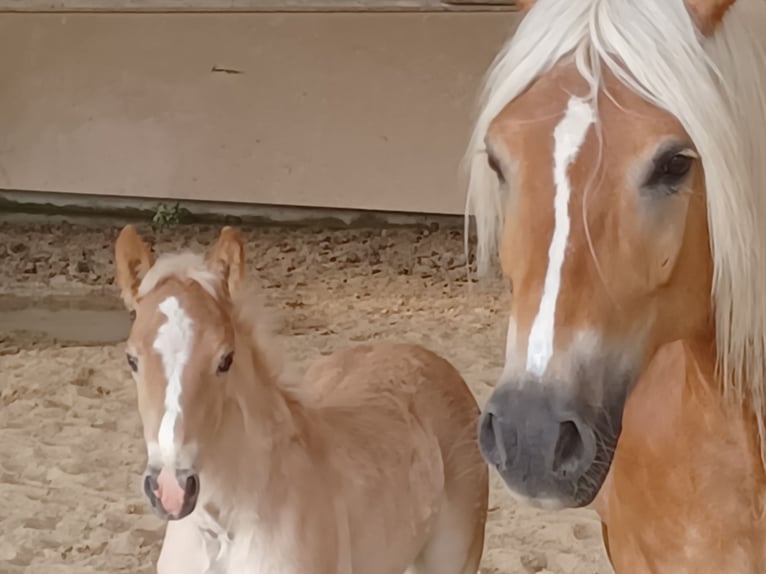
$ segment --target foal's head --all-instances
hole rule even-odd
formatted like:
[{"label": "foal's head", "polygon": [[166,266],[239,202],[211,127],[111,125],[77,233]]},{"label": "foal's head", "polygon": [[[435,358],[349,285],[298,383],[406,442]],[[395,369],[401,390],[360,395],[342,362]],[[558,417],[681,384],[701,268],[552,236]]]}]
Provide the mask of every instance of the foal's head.
[{"label": "foal's head", "polygon": [[[470,192],[485,256],[499,235],[501,265],[513,288],[504,372],[480,422],[481,451],[519,497],[552,507],[586,505],[595,497],[610,467],[628,394],[658,347],[677,339],[694,340],[711,348],[716,327],[724,371],[744,373],[763,382],[764,327],[761,288],[753,288],[765,273],[758,250],[766,237],[756,214],[764,215],[763,186],[764,71],[762,53],[745,62],[748,43],[759,37],[742,11],[757,4],[742,0],[726,14],[734,0],[527,0],[528,14],[489,75],[485,104],[472,140]],[[730,87],[739,89],[732,105]]]},{"label": "foal's head", "polygon": [[243,273],[243,246],[237,234],[232,228],[224,228],[208,260],[191,254],[173,255],[155,261],[149,248],[130,225],[121,231],[115,246],[116,280],[127,307],[135,316],[126,348],[128,366],[137,384],[138,403],[148,454],[148,462],[144,480],[144,491],[153,507],[161,514],[171,519],[180,519],[194,510],[200,486],[198,447],[201,441],[214,432],[221,421],[224,393],[222,389],[236,361],[234,354],[235,334],[231,311],[230,295],[239,288]]}]

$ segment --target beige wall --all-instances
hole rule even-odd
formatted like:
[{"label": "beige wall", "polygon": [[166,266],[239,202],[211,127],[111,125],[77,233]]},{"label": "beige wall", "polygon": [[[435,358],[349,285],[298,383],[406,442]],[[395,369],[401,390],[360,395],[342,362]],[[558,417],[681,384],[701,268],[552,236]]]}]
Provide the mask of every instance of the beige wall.
[{"label": "beige wall", "polygon": [[[364,14],[0,14],[0,188],[92,194],[439,213],[461,213],[464,194],[457,184],[457,167],[467,140],[474,99],[484,71],[506,37],[512,32],[518,17],[507,13]],[[215,67],[238,70],[238,74],[211,71]]]},{"label": "beige wall", "polygon": [[518,9],[517,0],[0,0],[0,11],[21,12],[218,12],[283,12],[287,11],[308,12],[319,12],[420,11],[506,11]]}]

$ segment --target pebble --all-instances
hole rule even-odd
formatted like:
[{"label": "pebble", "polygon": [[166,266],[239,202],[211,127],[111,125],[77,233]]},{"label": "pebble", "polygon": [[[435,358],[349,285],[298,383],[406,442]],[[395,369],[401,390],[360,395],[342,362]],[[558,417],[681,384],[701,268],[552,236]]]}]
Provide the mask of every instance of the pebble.
[{"label": "pebble", "polygon": [[17,553],[14,545],[6,541],[0,540],[0,561],[10,561],[14,559]]},{"label": "pebble", "polygon": [[544,554],[537,552],[521,555],[520,562],[527,572],[537,574],[545,571],[548,565],[547,558]]},{"label": "pebble", "polygon": [[113,554],[131,554],[135,552],[136,544],[131,535],[131,532],[125,532],[114,535],[107,545],[107,551]]}]

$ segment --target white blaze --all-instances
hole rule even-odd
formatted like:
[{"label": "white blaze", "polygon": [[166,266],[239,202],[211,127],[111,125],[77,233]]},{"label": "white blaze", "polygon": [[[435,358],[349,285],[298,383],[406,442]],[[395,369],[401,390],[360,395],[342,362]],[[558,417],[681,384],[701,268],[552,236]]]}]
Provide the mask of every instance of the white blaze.
[{"label": "white blaze", "polygon": [[503,372],[500,381],[504,380],[511,375],[516,364],[518,365],[516,346],[517,342],[517,326],[512,316],[509,321],[507,332],[506,344],[505,363]]},{"label": "white blaze", "polygon": [[527,355],[527,371],[539,377],[543,375],[553,353],[554,341],[555,310],[560,289],[561,273],[570,231],[569,203],[571,188],[568,173],[569,166],[573,163],[586,137],[589,128],[595,119],[593,110],[590,104],[580,98],[572,97],[569,101],[564,117],[554,130],[554,182],[556,187],[554,201],[554,228],[548,254],[548,265],[539,309],[532,325],[529,337]]},{"label": "white blaze", "polygon": [[191,353],[194,336],[192,321],[180,305],[176,297],[171,296],[160,303],[159,309],[167,318],[166,322],[159,327],[153,347],[160,354],[166,379],[165,410],[159,429],[158,442],[163,463],[167,465],[172,465],[176,455],[175,432],[176,422],[181,413],[180,399],[182,390],[182,378],[184,369]]}]

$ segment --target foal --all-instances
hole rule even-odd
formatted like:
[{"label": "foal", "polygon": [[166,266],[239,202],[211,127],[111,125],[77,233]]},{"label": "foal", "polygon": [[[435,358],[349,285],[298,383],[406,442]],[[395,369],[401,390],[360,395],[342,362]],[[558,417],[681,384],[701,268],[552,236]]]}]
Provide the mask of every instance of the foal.
[{"label": "foal", "polygon": [[324,574],[476,574],[481,559],[488,499],[488,474],[476,445],[475,420],[480,410],[462,378],[447,361],[418,346],[402,344],[363,345],[326,357],[308,371],[305,385],[287,385],[272,360],[262,314],[243,288],[244,246],[235,230],[224,227],[208,261],[189,253],[155,259],[131,225],[123,229],[116,243],[116,275],[123,299],[136,316],[127,345],[127,361],[135,379],[148,456],[143,490],[154,509],[169,521],[158,565],[159,574],[183,573]]}]

